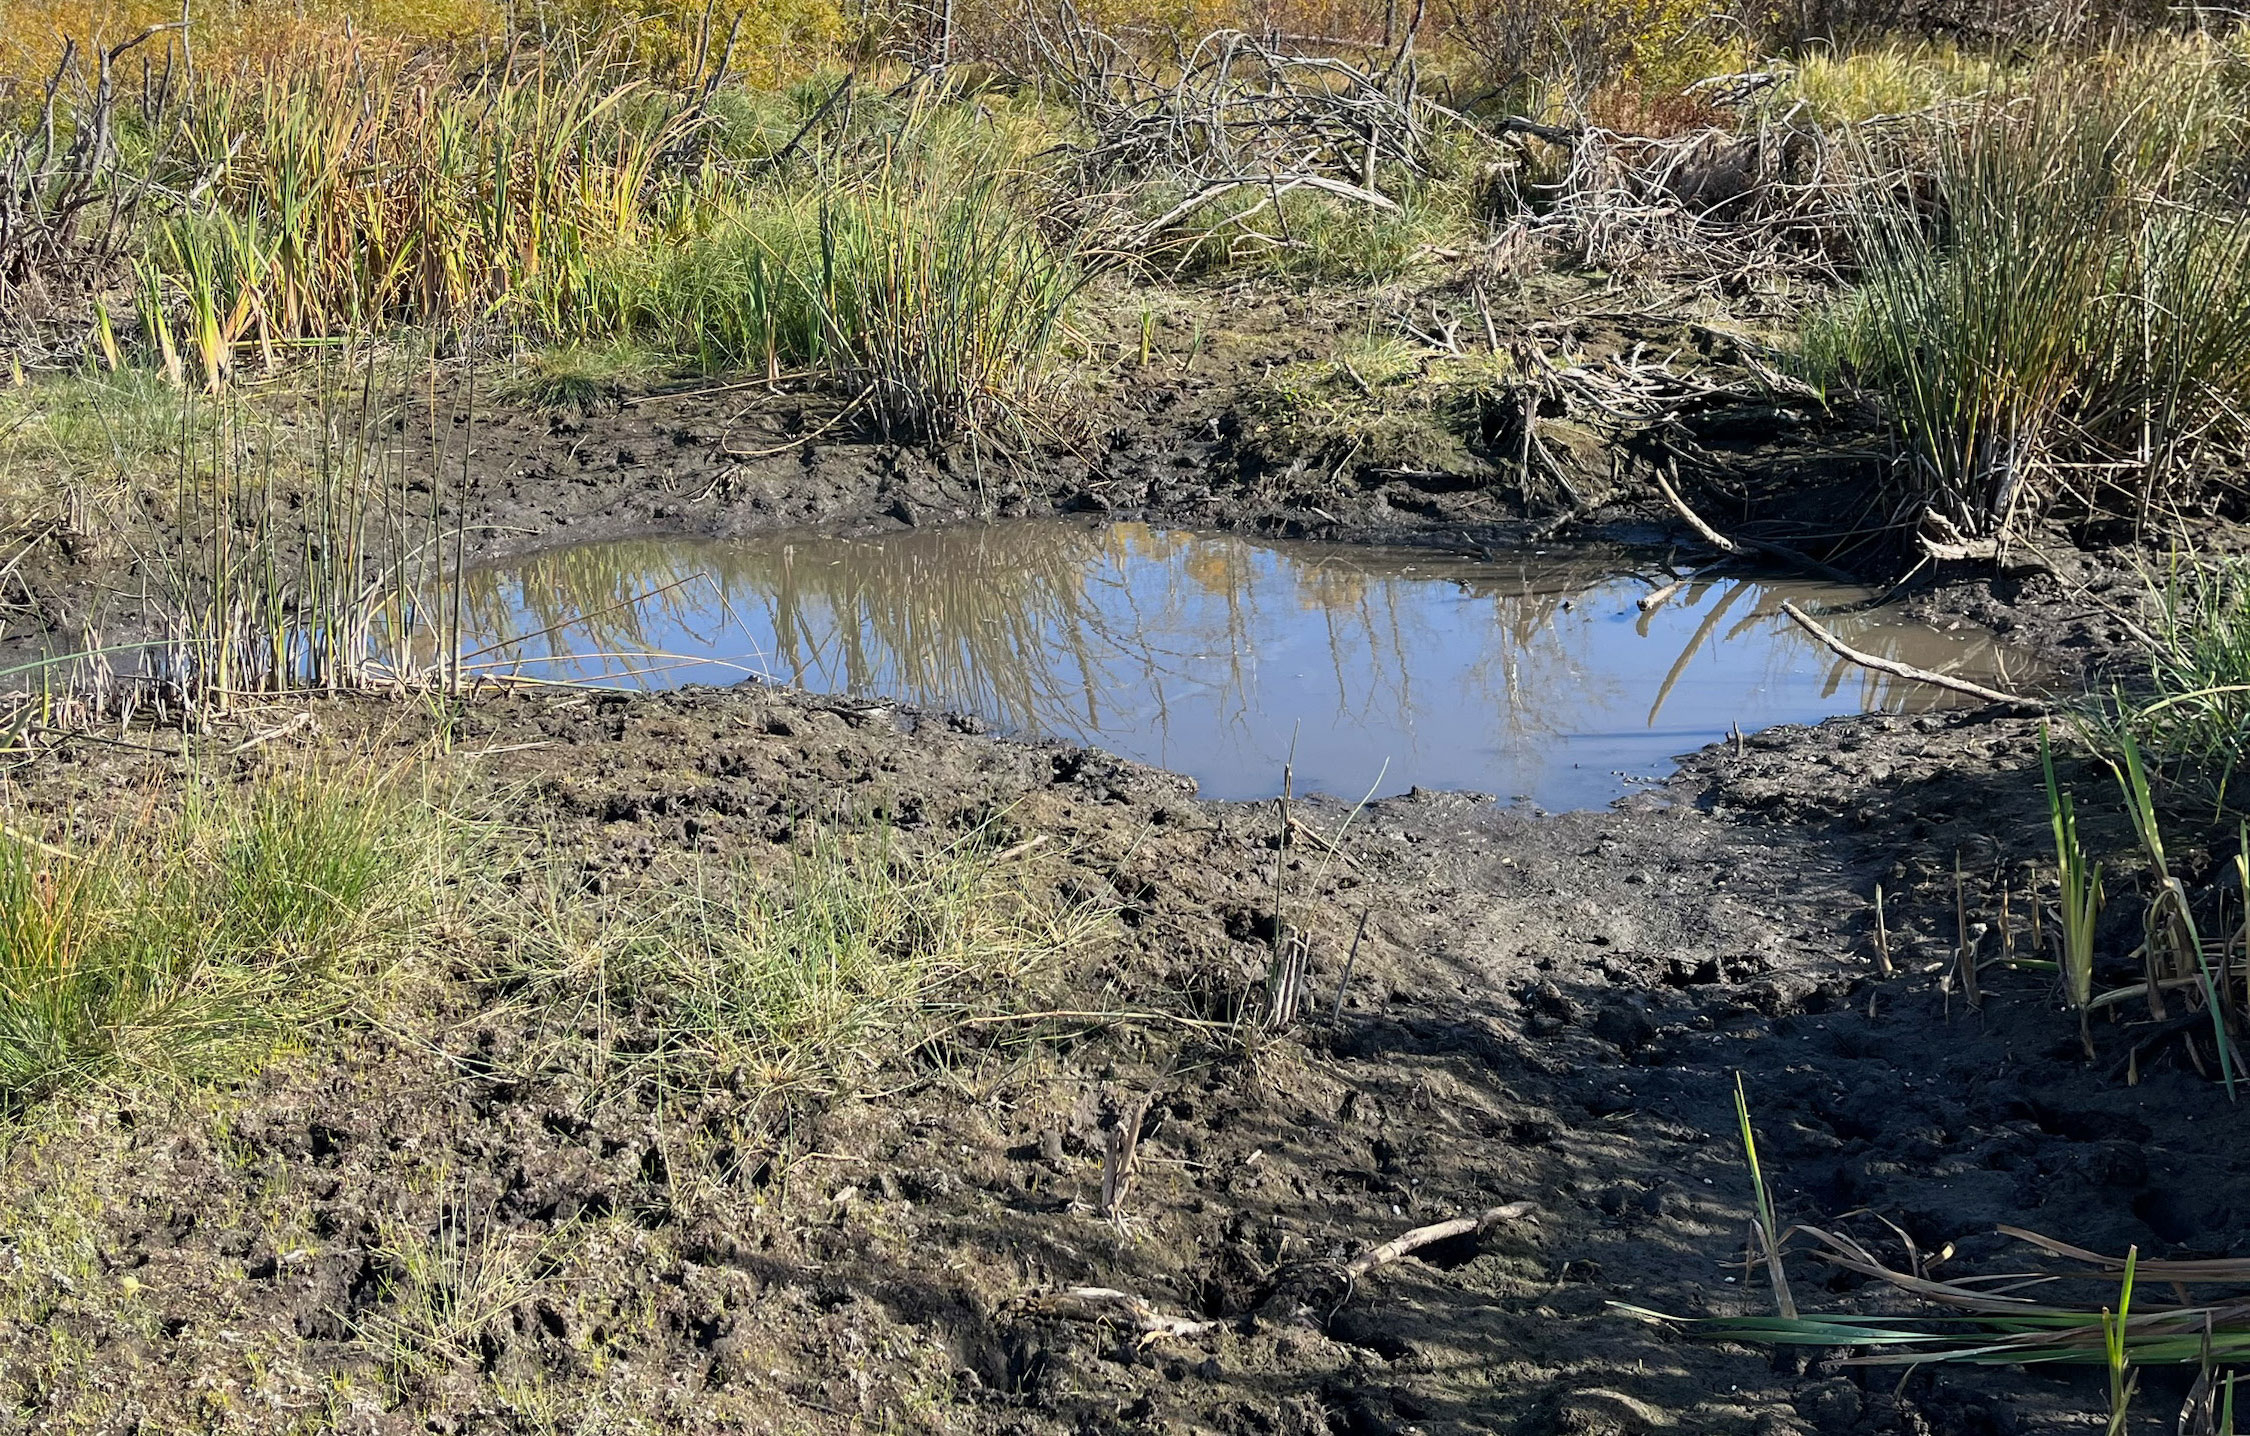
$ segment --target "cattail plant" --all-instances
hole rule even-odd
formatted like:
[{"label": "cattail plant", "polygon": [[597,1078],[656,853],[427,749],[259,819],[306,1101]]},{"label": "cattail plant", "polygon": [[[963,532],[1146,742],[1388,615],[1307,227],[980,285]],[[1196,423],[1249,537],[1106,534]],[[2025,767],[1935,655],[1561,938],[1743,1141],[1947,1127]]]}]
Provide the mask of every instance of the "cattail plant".
[{"label": "cattail plant", "polygon": [[2154,53],[2110,56],[1930,122],[1921,154],[1909,146],[1903,179],[1894,153],[1871,161],[1851,234],[1859,286],[1841,304],[1815,316],[1806,334],[1806,360],[1817,378],[1872,398],[1897,438],[1899,482],[1930,512],[1963,534],[1996,537],[2062,504],[2077,519],[2121,516],[2137,527],[2161,521],[2250,443],[2250,223],[2226,169],[2240,145],[2243,117],[2220,75],[2224,56],[2158,60]]},{"label": "cattail plant", "polygon": [[2048,729],[2041,728],[2041,754],[2057,867],[2059,902],[2056,930],[2057,958],[2067,999],[2084,1017],[2092,997],[2095,928],[2102,900],[2100,863],[2091,859],[2080,840],[2074,798],[2061,788],[2056,772]]}]

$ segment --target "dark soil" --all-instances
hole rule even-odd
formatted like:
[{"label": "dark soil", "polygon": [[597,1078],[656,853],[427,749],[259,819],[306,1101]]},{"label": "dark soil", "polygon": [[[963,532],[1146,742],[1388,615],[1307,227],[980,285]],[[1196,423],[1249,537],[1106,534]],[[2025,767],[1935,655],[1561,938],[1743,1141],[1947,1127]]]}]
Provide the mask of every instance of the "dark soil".
[{"label": "dark soil", "polygon": [[[879,817],[928,844],[990,818],[1049,842],[1044,881],[1113,912],[1112,935],[1047,980],[1044,1010],[1133,1014],[958,1029],[852,1089],[771,1089],[738,1076],[686,1094],[613,1089],[553,1060],[535,1019],[491,984],[478,941],[234,1093],[97,1096],[6,1156],[0,1211],[70,1210],[72,1226],[0,1243],[38,1318],[0,1326],[9,1429],[1461,1432],[2025,1433],[2081,1424],[2104,1403],[2100,1373],[1870,1369],[1688,1342],[1612,1303],[1686,1314],[1765,1309],[1741,1267],[1751,1194],[1732,1107],[1740,1074],[1783,1220],[1848,1227],[1903,1264],[1902,1234],[1946,1273],[2006,1265],[2005,1222],[2109,1252],[2245,1256],[2250,1152],[2215,1133],[2236,1114],[2176,1043],[2143,1051],[2128,1085],[2124,1030],[2097,1026],[2092,1064],[2043,976],[1989,967],[1978,1006],[1952,990],[1957,864],[1986,957],[2002,954],[1999,888],[2012,888],[2018,943],[2029,867],[2048,849],[2035,720],[2000,709],[1767,731],[1693,757],[1676,780],[1599,812],[1551,816],[1420,791],[1359,813],[1311,799],[1297,813],[1344,854],[1280,832],[1275,805],[1202,803],[1185,780],[1080,750],[990,739],[962,719],[755,688],[656,697],[501,694],[444,714],[359,700],[314,703],[315,726],[232,757],[233,732],[197,744],[206,777],[316,753],[417,751],[444,717],[451,772],[530,849],[595,892],[665,891],[709,860],[773,861],[821,814]],[[1347,478],[1316,494],[1228,437],[1240,388],[1193,374],[1105,400],[1115,432],[1033,462],[818,440],[753,460],[823,415],[728,392],[661,397],[581,421],[527,413],[479,420],[469,502],[495,549],[633,531],[896,525],[1074,508],[1148,511],[1171,521],[1480,545],[1564,529],[1509,496]],[[439,1232],[465,1208],[539,1260],[508,1316],[457,1359],[402,1372],[380,1362],[385,1282],[403,1231]],[[2085,667],[2118,649],[2119,631],[2088,596],[2103,566],[2070,554],[2062,572],[1960,582],[1915,599]],[[17,777],[14,824],[56,832],[182,779],[181,760],[75,740]],[[1272,955],[1278,861],[1287,923],[1311,934],[1311,1010],[1278,1035],[1243,1036]],[[1342,1263],[1412,1227],[1523,1200],[1532,1212],[1344,1282]],[[1209,1329],[1150,1341],[1055,1303],[1070,1286],[1117,1288]],[[1117,1217],[1097,1212],[1107,1131],[1145,1101],[1137,1180]],[[1231,372],[1304,343],[1277,314],[1205,361]],[[1829,1310],[1890,1298],[1800,1263],[1799,1300]],[[1657,533],[1662,517],[1627,486],[1578,528]],[[1793,438],[1741,474],[1810,473],[1863,482]],[[2135,1430],[2168,1426],[2185,1384],[2148,1374]],[[1874,974],[1870,895],[1885,885],[1895,977]],[[61,1244],[99,1276],[63,1282],[26,1254]],[[1784,522],[1749,490],[1730,521]],[[1826,523],[1817,489],[1786,522]]]}]

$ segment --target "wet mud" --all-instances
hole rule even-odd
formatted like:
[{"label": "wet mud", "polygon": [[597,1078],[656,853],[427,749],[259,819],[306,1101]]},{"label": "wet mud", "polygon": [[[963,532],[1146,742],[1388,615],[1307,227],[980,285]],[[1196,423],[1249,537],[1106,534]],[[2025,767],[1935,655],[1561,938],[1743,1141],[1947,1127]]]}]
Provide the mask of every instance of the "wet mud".
[{"label": "wet mud", "polygon": [[[0,1183],[85,1192],[71,1232],[112,1287],[45,1292],[40,1324],[0,1331],[0,1360],[21,1429],[549,1430],[1380,1433],[2020,1433],[2082,1425],[2102,1401],[2100,1373],[1876,1369],[1684,1341],[1617,1304],[1688,1314],[1761,1309],[1742,1266],[1751,1192],[1733,1122],[1741,1078],[1784,1220],[1844,1225],[1902,1262],[1904,1240],[1961,1268],[2004,1260],[2003,1222],[2106,1251],[2243,1256],[2245,1156],[2220,1087],[2161,1052],[2123,1079],[2120,1038],[2099,1031],[2091,1064],[2042,976],[1996,972],[1975,1007],[1941,981],[1954,955],[1957,869],[1994,945],[2030,939],[1992,916],[2047,849],[2035,720],[2008,708],[1857,716],[1730,737],[1609,807],[1549,816],[1427,786],[1367,805],[1210,801],[1184,776],[909,704],[750,686],[656,694],[497,693],[453,707],[321,699],[308,726],[242,752],[199,748],[201,780],[343,752],[422,753],[442,726],[444,771],[486,814],[589,894],[673,890],[706,861],[776,863],[816,822],[847,812],[933,846],[997,815],[1012,841],[1044,840],[1041,882],[1109,914],[1105,939],[1071,955],[1022,1011],[1067,1014],[958,1030],[845,1089],[721,1081],[691,1093],[621,1098],[565,1064],[465,938],[401,1005],[361,1013],[238,1092],[95,1099],[61,1132],[7,1151]],[[1664,538],[1662,512],[1630,498],[1564,526],[1512,499],[1388,478],[1293,490],[1228,434],[1233,401],[1218,383],[1166,385],[1110,441],[1013,463],[802,438],[823,416],[711,392],[651,399],[607,416],[482,418],[465,503],[491,560],[592,536],[895,532],[965,519],[1099,511],[1261,531],[1489,549],[1532,535]],[[400,1230],[440,1230],[464,1208],[530,1273],[510,1315],[457,1361],[400,1380],[369,1355]],[[2045,569],[1926,587],[1904,600],[1923,623],[1975,622],[2079,681],[2123,653],[2118,566],[2059,551]],[[11,822],[58,835],[190,777],[169,733],[140,747],[86,740],[17,776]],[[1247,1035],[1281,924],[1308,934],[1307,1001],[1281,1031]],[[1418,1225],[1503,1208],[1512,1216],[1350,1278],[1351,1260]],[[1180,1324],[1157,1337],[1061,1295],[1078,1286],[1121,1290]],[[1130,1192],[1102,1211],[1103,1161],[1121,1121],[1139,1134]],[[1809,1308],[1892,1301],[1805,1263],[1799,1296]],[[58,1339],[94,1355],[112,1384],[46,1381]],[[2136,1429],[2169,1429],[2171,1377],[2149,1373]],[[1894,976],[1875,971],[1871,892],[1885,885]],[[336,1407],[339,1375],[389,1397]]]},{"label": "wet mud", "polygon": [[[352,1413],[344,1429],[518,1429],[521,1419],[478,1407],[490,1374],[609,1401],[672,1429],[927,1430],[1984,1432],[2055,1429],[2099,1402],[2099,1376],[1854,1368],[1684,1342],[1612,1305],[1692,1313],[1759,1308],[1740,1276],[1750,1193],[1731,1110],[1742,1077],[1785,1219],[1858,1228],[1871,1242],[1989,1264],[2011,1222],[2102,1249],[2238,1255],[2243,1164],[2219,1087],[2169,1061],[2126,1083],[2088,1065],[2040,979],[1995,977],[1974,1010],[1938,984],[1951,955],[1952,862],[2016,874],[2044,835],[2029,722],[1982,712],[1841,720],[1709,750],[1674,782],[1601,811],[1542,817],[1442,793],[1296,809],[1305,831],[1278,852],[1290,923],[1311,934],[1307,1012],[1249,1045],[1226,1030],[1264,986],[1274,917],[1276,805],[1201,802],[1178,777],[1070,747],[997,741],[934,714],[745,689],[638,697],[518,696],[481,701],[453,720],[454,751],[592,892],[677,882],[692,860],[770,855],[842,799],[929,843],[992,815],[1057,845],[1043,879],[1111,910],[1110,936],[1054,976],[1039,1010],[1143,1013],[1000,1026],[903,1059],[878,1092],[726,1090],[622,1103],[543,1063],[538,1037],[462,954],[450,1009],[366,1023],[342,1048],[278,1065],[227,1116],[222,1150],[189,1112],[97,1105],[67,1148],[13,1153],[13,1179],[72,1172],[99,1185],[88,1236],[161,1317],[154,1340],[91,1324],[75,1334],[129,1371],[150,1417],[179,1416],[199,1379],[243,1402],[311,1399],[327,1361],[351,1367],[391,1223],[435,1222],[467,1192],[512,1241],[580,1241],[469,1368],[426,1378],[393,1411]],[[140,786],[163,759],[96,748],[23,811],[54,822],[89,793]],[[318,708],[315,743],[405,751],[429,735],[388,707],[345,702]],[[1522,1202],[1522,1215],[1347,1281],[1345,1263],[1413,1227]],[[1082,1285],[1126,1291],[1198,1329],[1160,1340],[1066,1311],[1055,1294]],[[1098,1210],[1108,1128],[1140,1111],[1137,1179],[1114,1215]],[[245,1194],[284,1190],[302,1205],[309,1256],[243,1225]],[[1887,882],[1896,977],[1874,974],[1867,895]],[[1806,1305],[1886,1300],[1802,1267]],[[84,1391],[51,1395],[47,1412],[94,1407]]]}]

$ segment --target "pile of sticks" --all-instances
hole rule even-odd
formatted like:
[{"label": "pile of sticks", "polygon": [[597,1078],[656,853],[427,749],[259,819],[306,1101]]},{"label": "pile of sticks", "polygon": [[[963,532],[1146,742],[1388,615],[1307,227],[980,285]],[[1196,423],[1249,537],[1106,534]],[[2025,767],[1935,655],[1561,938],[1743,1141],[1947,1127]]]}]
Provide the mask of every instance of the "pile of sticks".
[{"label": "pile of sticks", "polygon": [[1524,216],[1532,230],[1591,265],[1620,268],[1692,257],[1696,267],[1717,274],[1737,274],[1785,263],[1826,265],[1836,252],[1849,212],[1846,200],[1855,176],[1840,162],[1833,136],[1792,116],[1762,122],[1744,133],[1712,128],[1661,138],[1626,135],[1591,126],[1571,133],[1560,180],[1525,201]]},{"label": "pile of sticks", "polygon": [[1031,12],[1025,31],[1032,61],[1043,78],[1072,103],[1091,136],[1079,155],[1080,187],[1088,192],[1160,181],[1185,189],[1181,201],[1116,238],[1126,246],[1146,246],[1218,199],[1244,191],[1262,192],[1256,211],[1269,210],[1287,193],[1309,189],[1390,212],[1399,206],[1380,189],[1383,172],[1426,173],[1428,138],[1450,113],[1421,92],[1410,24],[1397,46],[1357,59],[1285,50],[1282,40],[1231,29],[1215,31],[1167,59],[1085,23],[1069,0],[1062,0],[1052,13]]},{"label": "pile of sticks", "polygon": [[87,289],[123,254],[134,196],[119,184],[115,132],[117,64],[129,51],[178,25],[154,25],[113,46],[82,54],[75,42],[68,42],[36,105],[24,107],[15,123],[0,122],[0,308],[20,318],[37,316],[57,294]]}]

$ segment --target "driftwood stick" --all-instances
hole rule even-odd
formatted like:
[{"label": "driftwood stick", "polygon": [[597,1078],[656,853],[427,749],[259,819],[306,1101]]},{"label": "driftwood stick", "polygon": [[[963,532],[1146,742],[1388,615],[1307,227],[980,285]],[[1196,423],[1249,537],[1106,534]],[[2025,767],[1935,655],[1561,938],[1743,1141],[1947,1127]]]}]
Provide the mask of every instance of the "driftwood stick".
[{"label": "driftwood stick", "polygon": [[1078,1287],[1056,1293],[1037,1302],[1036,1307],[1045,1313],[1080,1320],[1121,1320],[1142,1333],[1144,1341],[1168,1337],[1192,1337],[1214,1329],[1222,1323],[1213,1319],[1200,1321],[1164,1313],[1144,1299],[1121,1290],[1095,1287]]},{"label": "driftwood stick", "polygon": [[1371,915],[1371,908],[1364,907],[1341,974],[1332,1006],[1329,1021],[1330,1028],[1336,1027],[1340,1021],[1342,1009],[1354,974],[1357,954]]},{"label": "driftwood stick", "polygon": [[1156,219],[1142,225],[1136,237],[1143,242],[1160,235],[1204,205],[1235,190],[1255,186],[1287,190],[1302,187],[1316,189],[1393,213],[1401,209],[1396,202],[1371,190],[1325,176],[1309,173],[1270,173],[1233,176],[1210,180],[1199,190]]},{"label": "driftwood stick", "polygon": [[1859,581],[1852,575],[1790,547],[1752,538],[1738,538],[1723,534],[1709,525],[1687,504],[1663,472],[1654,474],[1656,484],[1675,511],[1708,544],[1727,554],[1745,558],[1755,555],[1764,555],[1840,583],[1855,584]]},{"label": "driftwood stick", "polygon": [[1917,668],[1852,648],[1808,616],[1792,602],[1785,600],[1780,606],[1783,613],[1830,651],[1850,661],[1875,671],[1960,693],[1987,701],[2043,709],[2049,706],[2043,701],[2001,691],[1951,676]]},{"label": "driftwood stick", "polygon": [[1641,612],[1650,612],[1661,606],[1689,585],[1710,575],[1727,566],[1731,559],[1724,559],[1701,567],[1643,595],[1636,603]]},{"label": "driftwood stick", "polygon": [[1535,1212],[1536,1203],[1520,1201],[1489,1209],[1478,1215],[1457,1218],[1413,1229],[1354,1258],[1343,1270],[1347,1280],[1355,1282],[1369,1272],[1396,1261],[1420,1248],[1461,1236],[1480,1233],[1499,1223],[1518,1220]]},{"label": "driftwood stick", "polygon": [[300,711],[271,730],[258,734],[228,750],[230,756],[241,754],[314,725],[313,713],[308,709]]}]

